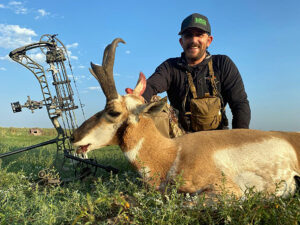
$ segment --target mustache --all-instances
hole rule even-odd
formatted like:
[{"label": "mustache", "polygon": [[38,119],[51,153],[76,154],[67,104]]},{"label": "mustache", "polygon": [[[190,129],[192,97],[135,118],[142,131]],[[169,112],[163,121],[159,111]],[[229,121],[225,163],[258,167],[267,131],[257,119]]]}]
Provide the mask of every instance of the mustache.
[{"label": "mustache", "polygon": [[190,48],[195,47],[201,48],[201,44],[191,43],[189,44],[187,44],[186,48]]}]

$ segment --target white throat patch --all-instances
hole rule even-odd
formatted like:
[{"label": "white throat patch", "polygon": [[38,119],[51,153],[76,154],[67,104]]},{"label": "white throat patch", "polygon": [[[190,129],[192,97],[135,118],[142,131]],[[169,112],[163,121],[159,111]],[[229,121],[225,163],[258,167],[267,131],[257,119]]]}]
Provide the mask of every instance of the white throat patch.
[{"label": "white throat patch", "polygon": [[135,161],[136,160],[140,150],[142,147],[144,140],[144,138],[141,138],[135,146],[131,149],[125,152],[124,153],[125,157],[131,162]]}]

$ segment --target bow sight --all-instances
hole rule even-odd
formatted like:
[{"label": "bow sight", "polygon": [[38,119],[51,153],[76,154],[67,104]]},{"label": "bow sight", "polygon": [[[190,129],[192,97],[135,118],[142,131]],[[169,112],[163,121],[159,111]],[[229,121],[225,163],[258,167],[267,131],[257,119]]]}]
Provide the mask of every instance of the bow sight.
[{"label": "bow sight", "polygon": [[[0,158],[29,150],[38,147],[54,143],[57,145],[57,153],[63,152],[65,163],[65,159],[71,159],[94,167],[95,169],[100,168],[116,173],[118,170],[112,167],[98,164],[95,160],[82,158],[77,156],[69,140],[76,128],[78,127],[75,115],[75,110],[79,108],[74,101],[74,94],[64,61],[67,61],[73,82],[76,89],[80,105],[84,119],[85,117],[75,80],[66,48],[60,40],[54,35],[45,34],[41,37],[39,42],[30,44],[11,51],[9,55],[11,59],[22,65],[31,71],[39,82],[43,97],[43,101],[33,101],[28,95],[28,100],[22,105],[18,102],[11,103],[12,109],[14,113],[22,111],[22,108],[28,108],[33,112],[37,109],[46,108],[49,117],[58,134],[56,138],[39,144],[10,152],[2,154],[0,154]],[[46,63],[44,66],[34,61],[28,52],[34,49],[39,49],[46,56]],[[48,82],[48,79],[52,79],[52,83],[55,94],[51,93],[51,89]],[[49,68],[45,71],[45,66],[49,66]],[[46,77],[46,72],[50,73],[50,75]]]}]

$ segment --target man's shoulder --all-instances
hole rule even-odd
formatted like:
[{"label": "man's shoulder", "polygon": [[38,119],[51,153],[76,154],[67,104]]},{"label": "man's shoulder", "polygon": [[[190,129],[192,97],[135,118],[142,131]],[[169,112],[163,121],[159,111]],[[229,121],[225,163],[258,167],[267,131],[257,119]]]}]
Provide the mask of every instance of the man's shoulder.
[{"label": "man's shoulder", "polygon": [[213,63],[219,66],[231,66],[235,65],[231,58],[229,56],[225,55],[217,54],[219,55],[212,55]]},{"label": "man's shoulder", "polygon": [[172,58],[168,58],[168,59],[164,61],[164,63],[168,63],[172,65],[178,64],[178,63],[182,61],[180,57],[174,57]]},{"label": "man's shoulder", "polygon": [[176,57],[172,58],[169,58],[162,62],[158,67],[159,68],[165,68],[178,67],[178,65],[180,65],[182,60],[181,59],[180,57]]},{"label": "man's shoulder", "polygon": [[223,61],[230,60],[230,57],[226,55],[220,54],[215,54],[217,55],[212,55],[212,58],[217,61]]}]

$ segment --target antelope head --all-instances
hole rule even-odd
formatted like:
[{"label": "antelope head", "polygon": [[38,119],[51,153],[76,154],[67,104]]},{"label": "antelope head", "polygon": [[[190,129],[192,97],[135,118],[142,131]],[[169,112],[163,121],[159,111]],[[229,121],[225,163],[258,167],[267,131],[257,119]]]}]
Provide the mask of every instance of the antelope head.
[{"label": "antelope head", "polygon": [[90,72],[98,81],[106,97],[106,104],[105,108],[84,122],[74,133],[72,138],[72,142],[78,154],[82,153],[84,154],[92,150],[111,145],[116,145],[120,144],[117,134],[123,123],[127,120],[128,116],[138,110],[139,106],[142,106],[144,102],[142,95],[146,87],[146,77],[141,73],[135,89],[126,89],[127,95],[122,96],[118,94],[113,76],[113,69],[116,47],[119,42],[125,43],[121,38],[117,38],[105,48],[103,58],[102,66],[91,63],[91,67]]}]

